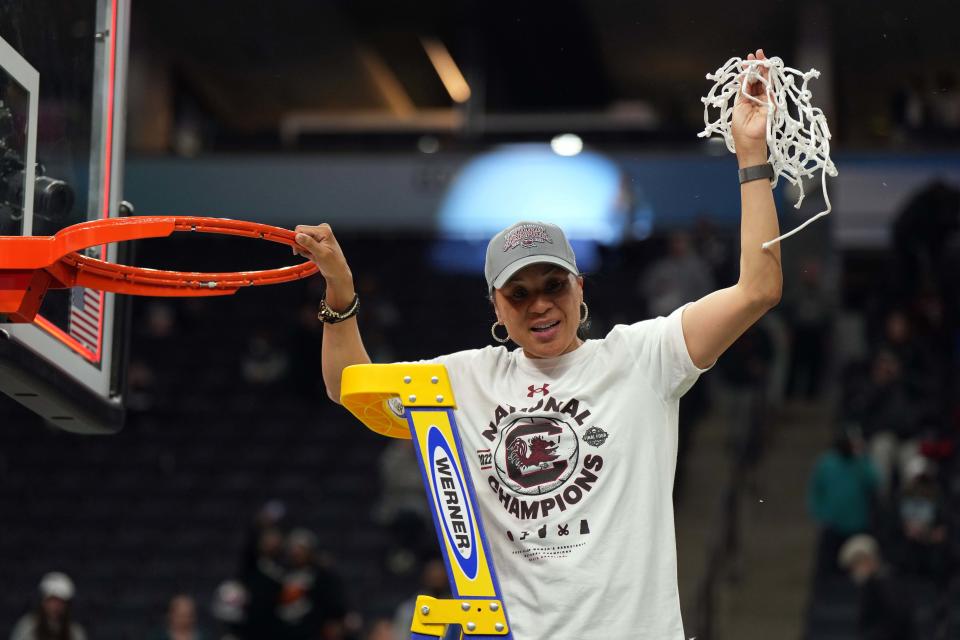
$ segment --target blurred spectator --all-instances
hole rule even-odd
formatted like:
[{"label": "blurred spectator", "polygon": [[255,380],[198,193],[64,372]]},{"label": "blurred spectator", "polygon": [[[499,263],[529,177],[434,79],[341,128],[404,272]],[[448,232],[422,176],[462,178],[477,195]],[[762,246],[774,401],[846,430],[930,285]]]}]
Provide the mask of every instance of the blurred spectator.
[{"label": "blurred spectator", "polygon": [[918,455],[911,459],[907,466],[907,476],[899,497],[896,545],[892,559],[902,572],[920,577],[933,579],[943,587],[948,582],[954,567],[950,552],[944,500],[935,476],[935,467],[928,459]]},{"label": "blurred spectator", "polygon": [[870,455],[879,472],[881,492],[886,499],[892,490],[895,470],[901,470],[906,461],[916,452],[921,421],[920,404],[911,392],[897,356],[888,350],[880,350],[875,355],[870,367],[869,378],[864,381],[856,381],[848,403],[849,417],[860,424],[867,442]]},{"label": "blurred spectator", "polygon": [[283,578],[283,586],[278,614],[285,628],[284,637],[294,640],[340,640],[345,634],[346,603],[342,580],[328,562],[319,562],[317,555],[317,540],[313,533],[305,529],[295,529],[289,534],[287,548],[289,567]]},{"label": "blurred spectator", "polygon": [[684,304],[698,299],[715,289],[715,283],[708,263],[694,252],[689,236],[683,232],[674,232],[668,239],[668,254],[653,263],[642,276],[639,285],[640,292],[647,304],[648,315],[657,316],[666,316]]},{"label": "blurred spectator", "polygon": [[716,365],[717,377],[715,383],[721,391],[719,405],[728,429],[728,447],[732,455],[749,470],[755,466],[759,458],[764,421],[766,417],[766,391],[770,366],[773,355],[773,345],[764,323],[758,322],[744,333],[719,360]]},{"label": "blurred spectator", "polygon": [[242,359],[241,368],[244,380],[250,385],[265,386],[270,385],[278,382],[285,377],[289,368],[289,359],[286,353],[274,344],[269,333],[262,330],[255,333],[247,345],[247,350]]},{"label": "blurred spectator", "polygon": [[40,601],[34,612],[25,615],[15,624],[9,640],[86,640],[87,636],[85,630],[71,619],[71,605],[75,592],[74,582],[65,574],[60,572],[51,572],[44,575],[39,586]]},{"label": "blurred spectator", "polygon": [[726,238],[721,236],[715,224],[708,215],[700,215],[695,221],[692,234],[697,253],[709,267],[714,281],[720,283],[736,280],[738,267],[736,257],[730,243]]},{"label": "blurred spectator", "polygon": [[234,580],[226,580],[219,584],[215,590],[211,607],[211,613],[220,626],[218,640],[238,640],[244,636],[246,617],[246,612],[249,596],[247,590],[241,582]]},{"label": "blurred spectator", "polygon": [[859,639],[867,640],[912,640],[916,638],[912,607],[906,593],[900,587],[888,569],[883,565],[876,540],[870,535],[861,534],[850,538],[840,550],[837,559],[840,565],[850,573],[850,577],[860,588],[860,602],[858,620]]},{"label": "blurred spectator", "polygon": [[394,574],[405,574],[415,566],[428,547],[431,551],[435,548],[431,546],[430,515],[421,474],[414,449],[409,440],[392,439],[383,450],[379,460],[381,491],[373,518],[389,530],[391,548],[387,550],[386,564],[388,569]]},{"label": "blurred spectator", "polygon": [[870,459],[862,454],[863,444],[857,435],[844,431],[837,437],[832,448],[820,456],[816,463],[808,488],[808,507],[811,514],[820,527],[817,561],[818,577],[827,577],[837,572],[836,558],[841,546],[853,535],[868,532],[872,522],[874,500],[878,485],[877,473]]},{"label": "blurred spectator", "polygon": [[154,300],[149,303],[146,310],[146,316],[144,325],[148,336],[154,340],[162,340],[168,338],[176,332],[177,327],[176,314],[172,305],[168,302]]},{"label": "blurred spectator", "polygon": [[[919,454],[940,466],[944,472],[943,478],[948,481],[953,476],[955,463],[957,459],[958,446],[958,436],[960,436],[960,422],[952,426],[949,416],[928,425],[920,442],[919,447]],[[956,416],[953,421],[957,421],[960,416]],[[960,406],[955,410],[960,411]]]},{"label": "blurred spectator", "polygon": [[376,620],[372,623],[366,636],[366,640],[406,640],[409,636],[409,624],[404,636],[396,636],[393,624],[389,619],[381,618]]},{"label": "blurred spectator", "polygon": [[243,629],[243,637],[250,639],[280,637],[283,627],[277,614],[277,610],[283,587],[284,569],[281,563],[284,546],[283,533],[269,522],[262,522],[255,532],[256,547],[242,569],[241,580],[247,592],[247,599]]},{"label": "blurred spectator", "polygon": [[428,560],[424,563],[421,574],[419,591],[408,599],[401,603],[397,608],[394,618],[393,628],[395,637],[405,639],[409,637],[411,624],[413,618],[417,596],[422,595],[438,598],[445,598],[450,597],[449,580],[443,560],[435,557]]},{"label": "blurred spectator", "polygon": [[297,315],[297,323],[292,332],[291,341],[289,374],[291,385],[306,398],[311,399],[323,398],[326,392],[323,383],[322,376],[317,376],[316,369],[320,356],[323,331],[323,324],[317,317],[319,303],[312,300],[302,304]]},{"label": "blurred spectator", "polygon": [[891,236],[899,263],[899,267],[894,275],[899,276],[898,286],[901,297],[906,298],[929,285],[933,285],[941,296],[951,295],[943,286],[949,273],[944,271],[944,252],[960,229],[960,190],[942,181],[938,180],[927,185],[913,196],[894,222]]},{"label": "blurred spectator", "polygon": [[808,258],[800,269],[800,288],[785,307],[793,336],[787,384],[787,396],[813,400],[817,398],[821,389],[820,384],[824,374],[825,359],[831,322],[832,301],[822,282],[821,265],[817,259]]},{"label": "blurred spectator", "polygon": [[883,334],[880,343],[880,349],[894,354],[900,362],[904,372],[909,391],[914,395],[923,395],[931,399],[940,399],[943,383],[946,377],[946,363],[935,354],[942,349],[942,341],[938,344],[922,340],[917,336],[908,313],[900,308],[893,308],[884,318]]},{"label": "blurred spectator", "polygon": [[398,324],[402,314],[393,301],[393,293],[390,288],[383,288],[377,274],[368,272],[361,276],[357,284],[358,295],[368,303],[366,315],[361,319],[365,348],[373,363],[389,363],[397,360],[394,341],[391,337],[391,332]]},{"label": "blurred spectator", "polygon": [[366,272],[359,277],[357,288],[360,295],[370,302],[368,314],[374,319],[377,325],[387,330],[394,328],[400,321],[403,315],[393,301],[393,292],[388,288],[384,288],[381,284],[379,276],[373,272]]},{"label": "blurred spectator", "polygon": [[[686,231],[675,231],[667,238],[667,254],[654,261],[641,276],[638,285],[639,292],[646,305],[646,313],[650,316],[666,316],[684,304],[698,299],[715,289],[714,270],[723,270],[728,255],[706,218],[701,218],[693,239]],[[684,488],[686,454],[693,439],[692,429],[709,405],[706,386],[697,385],[684,397],[678,428],[680,432],[678,456],[674,487],[674,499],[679,502]]]},{"label": "blurred spectator", "polygon": [[193,598],[185,594],[178,594],[171,599],[169,604],[166,623],[163,628],[159,629],[150,637],[154,640],[206,640],[209,636],[200,629],[197,624],[196,607]]},{"label": "blurred spectator", "polygon": [[944,345],[950,345],[953,338],[950,327],[947,322],[947,310],[944,302],[935,291],[929,289],[920,292],[913,300],[914,322],[915,329],[913,333],[923,352],[934,359],[934,375],[938,377],[947,378],[949,369],[955,356],[949,349],[945,350]]},{"label": "blurred spectator", "polygon": [[909,368],[923,369],[922,355],[916,342],[912,340],[912,332],[909,320],[906,313],[902,309],[896,308],[887,313],[885,318],[881,346],[898,357],[903,365]]},{"label": "blurred spectator", "polygon": [[136,359],[130,362],[127,371],[127,380],[126,405],[129,410],[139,412],[146,412],[152,410],[156,404],[156,376],[152,368],[144,360]]}]

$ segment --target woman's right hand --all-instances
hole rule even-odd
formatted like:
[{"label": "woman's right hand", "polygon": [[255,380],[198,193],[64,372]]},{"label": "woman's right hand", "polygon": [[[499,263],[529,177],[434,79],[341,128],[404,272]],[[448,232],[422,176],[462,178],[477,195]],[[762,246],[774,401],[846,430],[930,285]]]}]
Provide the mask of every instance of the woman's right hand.
[{"label": "woman's right hand", "polygon": [[352,274],[342,251],[328,223],[315,226],[305,225],[299,225],[295,227],[297,245],[292,249],[295,253],[314,262],[325,279],[329,288],[333,287],[339,291],[348,288],[352,297]]},{"label": "woman's right hand", "polygon": [[[332,310],[341,312],[350,307],[356,296],[352,273],[329,224],[314,225],[296,225],[293,252],[315,263],[326,281],[325,302]],[[348,366],[371,363],[363,345],[357,319],[353,318],[348,321],[334,324],[324,323],[321,356],[321,368],[327,394],[335,403],[340,403],[342,371]]]}]

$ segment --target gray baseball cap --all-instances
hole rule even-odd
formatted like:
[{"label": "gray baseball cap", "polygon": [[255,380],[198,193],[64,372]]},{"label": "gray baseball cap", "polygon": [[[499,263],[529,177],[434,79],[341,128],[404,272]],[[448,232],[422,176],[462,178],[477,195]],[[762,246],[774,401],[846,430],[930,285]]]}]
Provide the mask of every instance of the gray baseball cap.
[{"label": "gray baseball cap", "polygon": [[574,274],[579,275],[574,252],[563,231],[557,225],[536,221],[521,221],[496,234],[490,241],[486,250],[485,273],[489,291],[501,288],[517,271],[531,264],[546,263],[558,265]]}]

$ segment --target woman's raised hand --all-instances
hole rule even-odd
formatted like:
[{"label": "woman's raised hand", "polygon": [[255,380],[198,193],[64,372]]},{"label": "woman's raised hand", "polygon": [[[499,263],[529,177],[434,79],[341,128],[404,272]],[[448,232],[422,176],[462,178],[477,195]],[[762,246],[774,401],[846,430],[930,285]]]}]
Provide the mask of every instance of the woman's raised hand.
[{"label": "woman's raised hand", "polygon": [[[760,105],[739,92],[735,106],[731,125],[731,130],[738,156],[759,156],[759,162],[766,162],[766,152],[767,98],[765,85],[759,80],[754,80],[746,86],[746,93],[760,102]],[[754,53],[748,54],[746,60],[766,60],[766,56],[761,48]],[[765,80],[769,80],[769,70],[761,65],[759,69],[759,75]]]},{"label": "woman's raised hand", "polygon": [[297,254],[314,262],[325,279],[329,288],[333,286],[338,288],[346,286],[352,287],[352,274],[342,251],[335,237],[329,224],[317,225],[298,225],[295,229],[297,246],[292,250]]}]

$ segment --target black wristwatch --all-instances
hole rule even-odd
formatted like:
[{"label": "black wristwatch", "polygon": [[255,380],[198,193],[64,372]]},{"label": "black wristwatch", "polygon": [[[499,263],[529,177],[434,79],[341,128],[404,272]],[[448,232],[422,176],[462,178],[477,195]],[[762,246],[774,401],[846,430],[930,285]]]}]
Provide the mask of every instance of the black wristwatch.
[{"label": "black wristwatch", "polygon": [[765,178],[772,181],[774,177],[774,170],[770,163],[746,167],[739,170],[739,180],[741,184],[752,181]]}]

